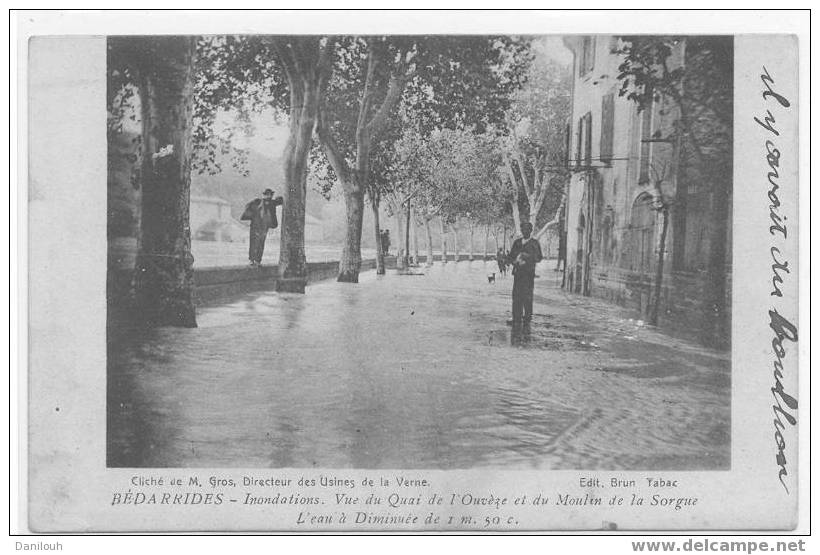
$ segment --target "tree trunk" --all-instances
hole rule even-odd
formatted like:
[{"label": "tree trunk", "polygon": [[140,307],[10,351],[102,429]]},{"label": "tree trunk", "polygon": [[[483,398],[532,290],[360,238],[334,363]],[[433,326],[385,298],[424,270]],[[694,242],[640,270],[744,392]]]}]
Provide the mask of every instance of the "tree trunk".
[{"label": "tree trunk", "polygon": [[[514,199],[512,202],[513,217],[514,223],[516,229],[520,229],[521,221],[521,214],[518,203],[517,199]],[[506,237],[506,226],[505,228],[505,239]]]},{"label": "tree trunk", "polygon": [[[352,168],[325,121],[327,114],[322,111],[317,129],[319,138],[329,162],[342,183],[347,207],[347,222],[345,243],[337,281],[358,283],[358,273],[361,265],[362,193],[370,184],[370,162],[371,148],[389,120],[391,111],[399,102],[408,78],[405,73],[404,60],[396,67],[383,87],[384,93],[380,106],[374,106],[372,102],[374,97],[370,89],[379,85],[376,75],[376,67],[380,65],[379,51],[371,42],[367,49],[367,67],[364,85],[355,125],[355,135],[347,138],[355,147],[355,163]],[[373,183],[371,190],[377,190]]]},{"label": "tree trunk", "polygon": [[474,225],[471,221],[469,224],[469,233],[470,241],[469,239],[468,258],[469,262],[474,260],[473,252],[474,250],[473,246],[474,240]]},{"label": "tree trunk", "polygon": [[488,253],[489,229],[489,224],[485,224],[485,238],[483,252],[483,259],[486,261],[488,257]]},{"label": "tree trunk", "polygon": [[405,228],[404,233],[404,248],[405,248],[403,256],[403,268],[410,268],[410,237],[411,215],[411,201],[409,198],[407,201],[406,216]]},{"label": "tree trunk", "polygon": [[397,204],[394,211],[394,216],[396,228],[396,257],[397,267],[404,268],[402,251],[404,247],[404,229],[403,216],[401,212],[401,205]]},{"label": "tree trunk", "polygon": [[427,245],[427,256],[426,265],[431,267],[434,263],[433,243],[431,226],[429,216],[424,218],[425,225]]},{"label": "tree trunk", "polygon": [[664,207],[661,211],[662,225],[659,243],[659,250],[655,276],[654,291],[654,299],[650,315],[649,322],[652,325],[658,325],[658,316],[662,290],[662,286],[665,252],[665,246],[668,228],[668,208]]},{"label": "tree trunk", "polygon": [[358,283],[358,277],[361,265],[361,241],[363,221],[363,194],[360,188],[351,185],[345,188],[344,196],[346,208],[346,219],[345,234],[337,281],[349,283]]},{"label": "tree trunk", "polygon": [[377,275],[383,275],[386,273],[385,264],[385,253],[382,247],[379,208],[379,201],[376,195],[372,193],[369,195],[371,208],[373,215],[373,220],[376,245],[376,271]]},{"label": "tree trunk", "polygon": [[193,37],[164,37],[150,39],[154,46],[151,67],[141,71],[140,96],[142,107],[142,130],[143,150],[142,173],[142,215],[139,232],[134,284],[135,301],[144,321],[150,325],[196,327],[195,310],[193,300],[193,257],[191,253],[190,220],[190,176],[192,147],[194,67],[197,40]]},{"label": "tree trunk", "polygon": [[522,214],[521,207],[522,199],[526,197],[526,195],[522,195],[520,186],[508,156],[505,153],[504,160],[504,164],[512,188],[513,198],[511,202],[514,222],[517,229],[520,229],[520,225],[522,222],[522,216],[528,219],[528,212],[523,212]]},{"label": "tree trunk", "polygon": [[412,228],[412,245],[414,265],[418,265],[419,256],[418,241],[418,223],[416,217],[415,211],[411,214]]},{"label": "tree trunk", "polygon": [[308,160],[317,119],[319,99],[319,91],[315,88],[306,88],[304,84],[291,83],[291,102],[289,135],[284,154],[285,189],[280,238],[279,270],[280,278],[277,282],[277,290],[304,293],[307,275],[305,239],[306,184],[308,169]]},{"label": "tree trunk", "polygon": [[444,218],[440,216],[440,228],[442,259],[442,263],[447,264],[447,238],[446,234]]},{"label": "tree trunk", "polygon": [[312,145],[313,133],[317,129],[324,88],[331,73],[330,63],[335,45],[334,40],[317,37],[297,42],[281,37],[268,39],[268,45],[272,47],[287,78],[290,97],[290,110],[289,135],[283,156],[284,166],[285,188],[280,237],[279,271],[280,277],[277,281],[277,290],[304,293],[307,276],[307,268],[305,250],[305,226],[306,182],[308,170],[308,159]]},{"label": "tree trunk", "polygon": [[452,227],[453,239],[454,259],[455,263],[459,261],[459,247],[460,247],[458,239],[458,227],[454,224]]}]

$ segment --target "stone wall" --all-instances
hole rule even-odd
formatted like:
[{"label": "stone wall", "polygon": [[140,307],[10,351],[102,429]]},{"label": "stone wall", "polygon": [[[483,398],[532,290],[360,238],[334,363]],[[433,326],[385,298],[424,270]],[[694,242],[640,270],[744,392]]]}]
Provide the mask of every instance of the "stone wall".
[{"label": "stone wall", "polygon": [[[705,272],[693,272],[673,271],[665,274],[662,283],[658,325],[676,335],[721,348],[729,348],[731,339],[731,309],[718,313],[709,309],[707,292],[708,280]],[[591,295],[608,300],[635,311],[635,318],[648,319],[654,292],[654,277],[644,274],[613,267],[598,268],[594,266],[591,277]],[[727,307],[731,307],[731,271],[727,270],[725,290],[726,294],[725,302]],[[705,337],[704,333],[715,334],[715,337]]]},{"label": "stone wall", "polygon": [[[613,45],[614,37],[597,36],[595,41],[594,71],[579,74],[579,50],[584,44],[578,36],[567,44],[575,51],[575,78],[571,135],[572,155],[584,132],[583,117],[591,118],[591,167],[576,166],[567,189],[567,252],[565,288],[570,291],[605,298],[636,311],[639,318],[648,319],[654,297],[654,280],[661,251],[664,255],[663,279],[658,311],[659,326],[717,348],[727,348],[731,339],[732,179],[732,37],[689,37],[676,45],[670,64],[686,68],[687,75],[684,101],[689,126],[678,157],[666,142],[648,142],[649,138],[673,136],[683,110],[669,97],[662,94],[642,112],[629,98],[617,96],[612,102],[613,159],[608,162],[601,157],[604,100],[619,86],[616,69],[621,59],[604,45]],[[662,244],[663,219],[659,211],[659,197],[664,199],[670,210],[666,237]],[[664,168],[669,168],[669,174],[659,178]],[[647,169],[655,171],[655,182],[651,178]]]}]

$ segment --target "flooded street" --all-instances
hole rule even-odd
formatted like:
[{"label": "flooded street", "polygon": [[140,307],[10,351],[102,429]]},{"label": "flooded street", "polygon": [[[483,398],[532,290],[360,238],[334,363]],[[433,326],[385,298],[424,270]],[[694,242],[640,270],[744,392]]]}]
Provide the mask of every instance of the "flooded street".
[{"label": "flooded street", "polygon": [[494,263],[475,261],[417,269],[421,275],[363,273],[359,286],[328,281],[310,285],[305,295],[266,292],[247,295],[218,306],[199,308],[197,329],[162,328],[142,334],[120,330],[110,331],[108,403],[108,465],[123,467],[228,467],[423,468],[448,469],[480,467],[587,469],[728,469],[730,465],[730,354],[708,350],[645,326],[621,307],[563,292],[552,262],[540,266],[535,288],[534,320],[530,330],[514,333],[508,325],[512,276],[488,284],[487,273],[497,271]]}]

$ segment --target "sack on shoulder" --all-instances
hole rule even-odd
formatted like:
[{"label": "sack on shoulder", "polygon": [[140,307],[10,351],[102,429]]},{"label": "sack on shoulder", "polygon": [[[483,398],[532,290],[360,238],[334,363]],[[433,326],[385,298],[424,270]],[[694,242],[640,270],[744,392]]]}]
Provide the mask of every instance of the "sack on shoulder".
[{"label": "sack on shoulder", "polygon": [[247,204],[243,213],[241,216],[240,220],[246,221],[247,220],[252,220],[254,215],[255,207],[255,201],[252,201]]}]

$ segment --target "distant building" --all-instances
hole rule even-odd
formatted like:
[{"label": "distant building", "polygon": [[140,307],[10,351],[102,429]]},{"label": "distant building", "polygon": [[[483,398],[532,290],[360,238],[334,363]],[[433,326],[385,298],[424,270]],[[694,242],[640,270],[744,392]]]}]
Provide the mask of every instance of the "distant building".
[{"label": "distant building", "polygon": [[196,240],[226,242],[249,242],[249,227],[231,216],[231,208],[229,202],[219,197],[200,196],[192,195],[190,201],[190,224],[192,232],[192,238]]},{"label": "distant building", "polygon": [[[636,102],[618,94],[622,84],[617,78],[624,55],[613,52],[622,45],[615,36],[569,36],[563,41],[574,54],[573,113],[567,127],[568,164],[573,174],[568,187],[564,231],[567,245],[564,284],[569,291],[606,298],[636,309],[648,320],[655,309],[655,288],[660,277],[660,301],[657,305],[658,325],[696,333],[701,341],[718,346],[729,345],[731,308],[732,90],[732,37],[688,37],[675,45],[668,59],[670,70],[683,69],[685,76],[680,92],[693,141],[663,140],[677,135],[674,130],[682,123],[681,108],[672,99],[659,93],[649,107],[639,112]],[[665,238],[661,206],[662,198],[668,207]],[[657,272],[663,256],[662,271]]]}]

